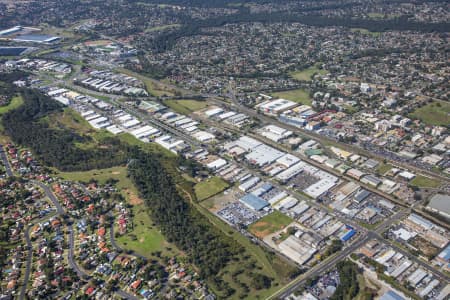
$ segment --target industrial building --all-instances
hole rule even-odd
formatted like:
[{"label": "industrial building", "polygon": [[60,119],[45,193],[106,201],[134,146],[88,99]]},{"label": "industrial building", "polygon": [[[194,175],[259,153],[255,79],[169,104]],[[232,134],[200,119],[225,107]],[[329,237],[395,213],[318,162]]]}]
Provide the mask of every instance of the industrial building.
[{"label": "industrial building", "polygon": [[450,218],[450,197],[449,195],[441,194],[435,194],[435,195],[431,197],[430,201],[427,207],[427,209],[440,214],[448,218]]},{"label": "industrial building", "polygon": [[318,251],[316,248],[312,247],[302,240],[292,235],[278,245],[281,252],[288,257],[299,264],[302,265],[309,261],[314,254]]},{"label": "industrial building", "polygon": [[269,206],[269,203],[265,200],[255,195],[250,193],[239,199],[240,202],[249,208],[254,210],[257,211],[261,210],[266,207]]},{"label": "industrial building", "polygon": [[303,190],[303,192],[314,199],[316,199],[336,185],[337,179],[337,178],[333,179],[325,178],[312,185]]},{"label": "industrial building", "polygon": [[263,102],[255,107],[256,108],[265,113],[278,115],[279,114],[284,111],[294,108],[294,107],[298,106],[298,103],[289,100],[283,99],[278,99],[276,100]]},{"label": "industrial building", "polygon": [[245,156],[245,157],[251,164],[256,165],[260,167],[262,167],[271,163],[272,163],[282,156],[284,155],[284,153],[276,149],[271,147],[264,144],[261,144],[253,149],[250,153]]}]

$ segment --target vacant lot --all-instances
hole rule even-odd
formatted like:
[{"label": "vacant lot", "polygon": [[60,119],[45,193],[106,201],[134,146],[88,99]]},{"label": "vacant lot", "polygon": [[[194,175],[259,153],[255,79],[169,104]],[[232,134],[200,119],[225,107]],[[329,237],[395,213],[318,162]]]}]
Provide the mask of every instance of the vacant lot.
[{"label": "vacant lot", "polygon": [[436,188],[440,186],[441,182],[440,182],[437,180],[427,177],[421,175],[417,175],[411,182],[411,185],[421,188]]},{"label": "vacant lot", "polygon": [[201,201],[210,198],[210,197],[219,193],[229,187],[229,184],[225,181],[219,177],[213,177],[199,183],[194,186],[194,190],[198,201]]},{"label": "vacant lot", "polygon": [[263,238],[268,235],[276,232],[283,229],[293,221],[291,218],[283,214],[278,211],[274,211],[274,212],[262,218],[258,221],[254,223],[249,226],[249,231],[253,234],[259,238]]},{"label": "vacant lot", "polygon": [[208,104],[206,101],[192,100],[188,100],[183,99],[179,100],[168,100],[164,101],[164,104],[169,107],[176,112],[186,115],[190,114],[190,113],[195,111],[200,110],[208,106]]},{"label": "vacant lot", "polygon": [[381,175],[382,175],[391,170],[393,166],[389,164],[388,164],[383,163],[379,165],[377,169],[377,173]]},{"label": "vacant lot", "polygon": [[311,67],[303,70],[295,71],[288,74],[293,78],[297,80],[304,81],[311,81],[314,74],[319,74],[323,75],[327,74],[327,71],[316,67]]},{"label": "vacant lot", "polygon": [[450,125],[450,116],[449,118],[450,110],[450,103],[440,102],[432,102],[421,107],[417,109],[412,113],[410,115],[411,118],[419,119],[423,122],[428,125],[439,125],[446,126]]},{"label": "vacant lot", "polygon": [[412,245],[420,251],[424,256],[429,257],[434,257],[439,253],[439,249],[435,246],[429,241],[420,236],[417,236],[412,239],[411,238],[410,244]]},{"label": "vacant lot", "polygon": [[280,92],[273,93],[272,96],[276,98],[281,98],[293,101],[299,103],[311,106],[312,102],[308,92],[302,89],[295,89],[297,90],[293,90]]},{"label": "vacant lot", "polygon": [[358,32],[362,34],[369,35],[371,35],[373,37],[377,37],[381,35],[381,32],[373,32],[363,28],[352,28],[351,31],[354,32]]},{"label": "vacant lot", "polygon": [[174,91],[169,87],[168,87],[161,83],[156,80],[147,77],[123,68],[118,68],[118,71],[127,75],[135,77],[142,81],[145,85],[148,92],[152,95],[157,97],[164,96],[172,96],[174,95]]}]

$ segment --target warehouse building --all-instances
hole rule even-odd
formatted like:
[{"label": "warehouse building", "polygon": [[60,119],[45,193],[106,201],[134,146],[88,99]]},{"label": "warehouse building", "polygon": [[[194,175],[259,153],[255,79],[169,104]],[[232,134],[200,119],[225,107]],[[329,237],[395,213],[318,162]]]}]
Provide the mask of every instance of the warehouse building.
[{"label": "warehouse building", "polygon": [[284,153],[276,149],[271,147],[264,144],[261,144],[255,148],[248,154],[245,156],[246,160],[250,162],[251,164],[256,165],[260,167],[262,167],[271,163],[272,163],[282,156],[284,155]]},{"label": "warehouse building", "polygon": [[374,187],[378,187],[380,185],[382,181],[380,179],[373,175],[365,175],[361,180],[362,183],[370,185]]},{"label": "warehouse building", "polygon": [[316,199],[336,185],[337,178],[334,180],[326,178],[325,179],[321,179],[321,180],[303,190],[303,192],[314,199]]},{"label": "warehouse building", "polygon": [[252,188],[259,182],[260,182],[260,178],[258,177],[251,177],[251,174],[248,179],[239,186],[239,189],[244,192],[246,192],[250,190]]},{"label": "warehouse building", "polygon": [[240,199],[239,201],[246,206],[251,209],[257,211],[259,211],[268,206],[269,206],[269,203],[265,200],[261,198],[250,193],[241,198]]},{"label": "warehouse building", "polygon": [[450,218],[450,197],[449,195],[441,194],[435,194],[435,195],[431,197],[430,201],[427,207],[427,209],[440,214],[448,218]]},{"label": "warehouse building", "polygon": [[289,100],[283,99],[278,99],[276,100],[264,102],[256,106],[259,110],[265,113],[278,115],[279,114],[284,111],[294,108],[294,107],[298,106],[298,103]]},{"label": "warehouse building", "polygon": [[302,240],[296,237],[291,235],[287,239],[280,243],[278,247],[282,253],[294,261],[301,265],[305,264],[306,262],[310,260],[313,255],[317,252],[317,249],[312,247]]}]

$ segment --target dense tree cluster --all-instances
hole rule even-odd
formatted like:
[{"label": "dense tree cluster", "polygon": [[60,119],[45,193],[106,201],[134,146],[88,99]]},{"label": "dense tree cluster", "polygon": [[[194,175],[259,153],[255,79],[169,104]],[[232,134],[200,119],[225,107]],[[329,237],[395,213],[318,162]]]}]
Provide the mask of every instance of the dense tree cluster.
[{"label": "dense tree cluster", "polygon": [[[147,204],[151,209],[152,218],[157,224],[169,242],[173,242],[182,250],[187,252],[192,262],[199,267],[202,276],[207,277],[211,277],[217,274],[226,264],[230,260],[237,254],[245,250],[232,240],[224,236],[210,224],[204,220],[200,213],[190,207],[179,194],[171,177],[166,172],[160,162],[153,157],[141,152],[137,154],[135,158],[129,165],[129,172],[130,176],[144,198]],[[262,285],[267,285],[265,281]]]},{"label": "dense tree cluster", "polygon": [[[388,20],[381,20],[358,18],[350,18],[332,17],[309,14],[305,15],[305,11],[301,10],[294,12],[279,12],[251,14],[244,10],[240,13],[202,20],[186,19],[184,25],[176,30],[162,33],[153,40],[149,46],[156,52],[161,52],[172,48],[175,44],[177,40],[183,37],[192,36],[202,33],[201,28],[218,27],[227,24],[249,22],[259,22],[268,24],[273,23],[299,23],[311,26],[323,27],[334,26],[339,26],[351,28],[362,28],[376,32],[393,30],[404,31],[433,32],[446,32],[450,31],[450,23],[423,23],[410,20],[405,16]],[[316,7],[317,11],[324,7]]]},{"label": "dense tree cluster", "polygon": [[25,78],[27,74],[23,72],[19,71],[13,71],[15,72],[4,73],[0,73],[0,104],[3,105],[7,105],[15,94],[17,89],[13,84],[14,81],[21,80]]},{"label": "dense tree cluster", "polygon": [[87,144],[93,141],[92,137],[78,134],[71,131],[65,128],[53,128],[42,118],[53,113],[58,113],[62,110],[62,106],[58,103],[37,90],[25,89],[20,92],[25,103],[18,108],[7,113],[3,116],[2,121],[5,131],[12,139],[17,144],[23,145],[31,148],[36,155],[40,159],[47,165],[66,171],[97,169],[110,167],[126,163],[129,154],[133,149],[129,146],[124,144],[117,139],[108,137],[102,139],[97,146],[90,149],[83,149],[77,146],[77,143]]},{"label": "dense tree cluster", "polygon": [[357,279],[358,271],[358,266],[354,263],[348,260],[344,261],[340,261],[337,265],[337,268],[339,273],[340,283],[332,297],[329,299],[334,300],[349,300],[354,299],[359,292],[359,284]]}]

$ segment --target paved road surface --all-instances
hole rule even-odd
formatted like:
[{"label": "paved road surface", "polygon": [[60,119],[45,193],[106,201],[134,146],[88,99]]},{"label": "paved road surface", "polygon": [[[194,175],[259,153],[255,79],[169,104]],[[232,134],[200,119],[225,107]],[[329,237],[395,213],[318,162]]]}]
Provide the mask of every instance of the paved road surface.
[{"label": "paved road surface", "polygon": [[9,177],[13,176],[13,173],[9,162],[7,158],[6,153],[2,145],[0,145],[0,155],[2,160],[5,167],[7,176]]},{"label": "paved road surface", "polygon": [[21,289],[19,298],[20,300],[24,300],[25,299],[26,291],[29,279],[30,271],[31,273],[32,253],[32,244],[30,238],[30,229],[31,229],[33,225],[29,224],[24,234],[28,251],[26,263],[26,269],[25,271],[23,285]]}]

